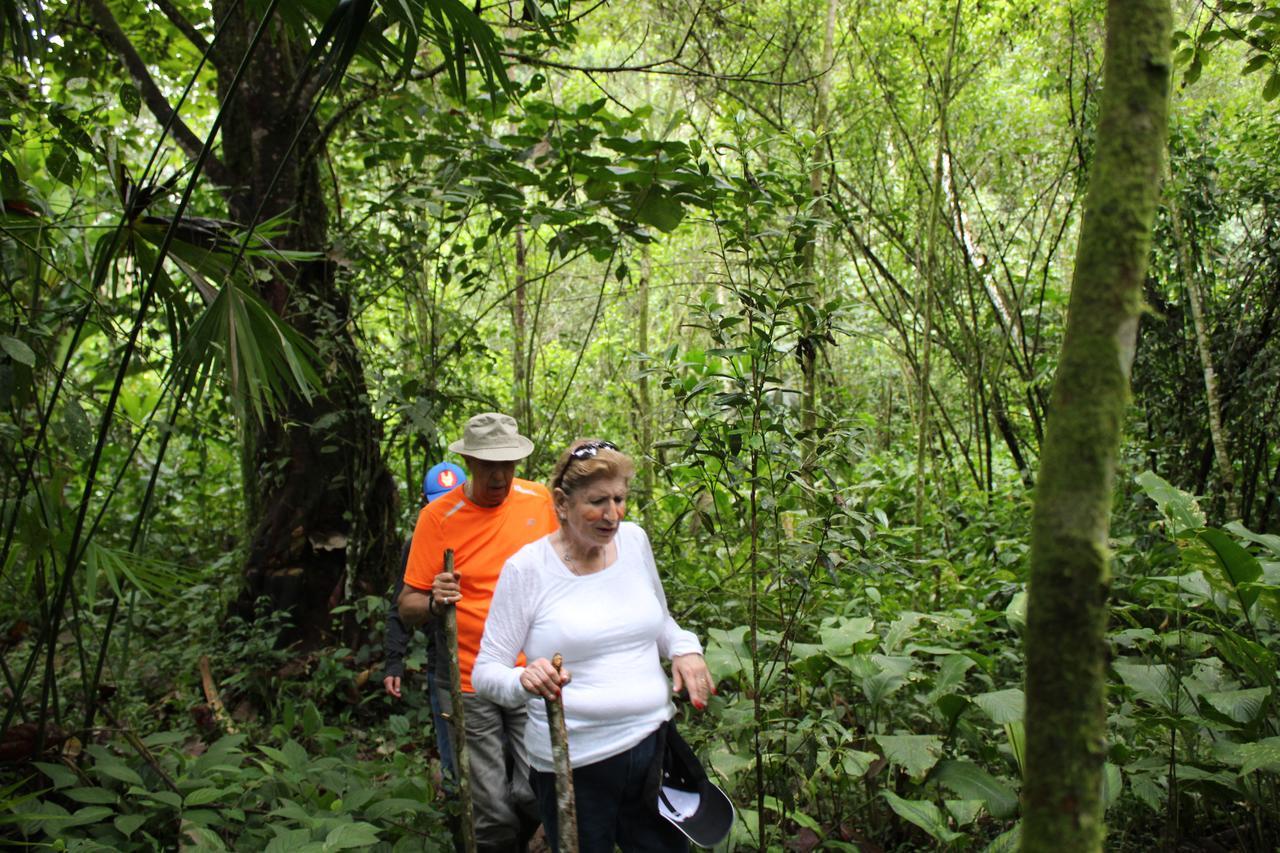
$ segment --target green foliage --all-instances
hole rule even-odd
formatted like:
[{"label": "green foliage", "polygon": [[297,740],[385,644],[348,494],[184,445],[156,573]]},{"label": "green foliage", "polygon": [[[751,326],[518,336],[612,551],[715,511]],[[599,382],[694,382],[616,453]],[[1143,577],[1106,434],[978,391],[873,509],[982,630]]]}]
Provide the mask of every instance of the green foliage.
[{"label": "green foliage", "polygon": [[[448,846],[420,691],[395,704],[380,694],[381,590],[341,586],[319,596],[342,623],[331,646],[289,647],[284,613],[238,609],[246,488],[284,477],[286,458],[245,468],[247,425],[320,398],[329,382],[364,369],[359,401],[377,418],[410,524],[422,475],[473,410],[517,410],[539,447],[522,473],[537,479],[568,438],[586,433],[618,439],[641,467],[632,509],[644,515],[676,617],[703,637],[719,691],[706,714],[683,713],[687,731],[740,809],[731,847],[1016,849],[1025,741],[1022,686],[1027,509],[1067,292],[1079,197],[1095,143],[1101,3],[964,5],[954,34],[951,5],[866,5],[838,18],[832,68],[820,64],[824,3],[730,5],[681,21],[682,10],[633,4],[600,14],[548,3],[485,8],[479,18],[459,3],[280,3],[281,25],[311,44],[310,114],[326,135],[320,166],[333,225],[323,252],[289,252],[293,211],[253,229],[227,219],[225,199],[204,184],[179,203],[191,163],[160,137],[142,92],[65,4],[0,0],[0,37],[15,61],[50,64],[0,81],[0,405],[4,680],[22,699],[8,703],[3,747],[46,718],[44,751],[8,767],[0,797],[3,841],[119,849],[430,849]],[[1126,459],[1206,496],[1200,503],[1149,472],[1121,489],[1112,544],[1116,558],[1106,801],[1116,850],[1221,834],[1255,850],[1275,847],[1278,617],[1274,410],[1258,391],[1276,387],[1276,142],[1265,100],[1275,77],[1273,28],[1258,4],[1196,4],[1182,44],[1185,87],[1170,146],[1171,180],[1202,279],[1238,479],[1242,523],[1229,523],[1216,467],[1203,465],[1207,418],[1184,306],[1180,249],[1166,220],[1158,226],[1135,378],[1139,415]],[[159,15],[111,0],[169,95],[192,83],[178,112],[194,129],[208,128],[219,89],[198,48]],[[358,341],[357,365],[325,333],[306,340],[262,296],[259,284],[330,264],[349,315],[314,300],[297,309]],[[916,468],[927,275],[933,309],[927,464]],[[935,259],[925,248],[944,101],[948,159]],[[236,735],[214,718],[196,674],[207,655]],[[354,409],[284,421],[284,431],[340,431]],[[805,427],[802,364],[817,364],[816,429]],[[944,93],[940,65],[954,37],[958,75]],[[647,65],[645,76],[557,68]],[[322,465],[352,451],[345,439],[327,445]],[[830,110],[819,123],[814,92],[827,84]],[[930,499],[917,519],[913,493],[923,478]],[[60,581],[70,576],[65,607],[51,618]],[[49,16],[74,24],[48,41]],[[1145,492],[1168,518],[1158,527]]]},{"label": "green foliage", "polygon": [[227,735],[207,744],[168,731],[143,738],[134,745],[111,743],[86,747],[87,760],[78,765],[37,763],[51,786],[35,808],[26,808],[14,819],[22,838],[73,847],[89,844],[120,850],[147,850],[180,842],[208,849],[271,850],[413,849],[441,827],[442,815],[432,806],[426,782],[403,760],[394,761],[390,778],[372,762],[359,760],[360,748],[343,728],[327,726],[311,729],[304,724],[300,733],[313,745],[310,751],[295,740],[285,739],[279,748],[263,744],[249,748],[246,735]]},{"label": "green foliage", "polygon": [[1244,60],[1239,72],[1242,77],[1257,74],[1265,79],[1261,92],[1262,100],[1270,102],[1280,94],[1280,10],[1266,2],[1224,2],[1205,7],[1206,14],[1196,17],[1194,31],[1180,30],[1174,33],[1174,48],[1181,46],[1174,59],[1183,67],[1183,86],[1190,86],[1200,79],[1207,58],[1227,45],[1236,45],[1244,48]]}]

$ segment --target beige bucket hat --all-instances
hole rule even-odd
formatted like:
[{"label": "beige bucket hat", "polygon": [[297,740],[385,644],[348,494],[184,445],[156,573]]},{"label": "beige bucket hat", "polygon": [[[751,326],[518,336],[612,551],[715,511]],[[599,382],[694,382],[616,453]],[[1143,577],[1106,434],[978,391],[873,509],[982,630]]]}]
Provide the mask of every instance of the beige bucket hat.
[{"label": "beige bucket hat", "polygon": [[522,460],[534,451],[534,444],[530,439],[519,434],[516,420],[510,416],[499,413],[481,413],[470,418],[464,429],[463,438],[450,444],[449,451],[486,461],[502,462]]}]

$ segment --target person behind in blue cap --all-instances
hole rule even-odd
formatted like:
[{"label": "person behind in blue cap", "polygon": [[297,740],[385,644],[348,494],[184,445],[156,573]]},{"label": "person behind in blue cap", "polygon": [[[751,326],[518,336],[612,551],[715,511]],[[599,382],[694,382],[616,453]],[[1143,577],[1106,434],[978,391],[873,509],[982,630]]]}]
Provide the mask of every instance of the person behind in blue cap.
[{"label": "person behind in blue cap", "polygon": [[[384,688],[388,694],[398,699],[402,698],[402,680],[404,673],[404,660],[413,631],[404,624],[399,615],[397,602],[403,587],[403,577],[412,541],[411,535],[406,541],[402,551],[401,566],[387,612],[385,640]],[[426,671],[427,675],[427,689],[442,767],[446,774],[453,775],[452,750],[435,685],[435,660],[438,650],[444,648],[442,638],[437,637],[438,630],[429,630],[427,637]],[[467,478],[464,468],[447,461],[433,466],[424,477],[422,492],[425,503],[430,503],[466,482]]]}]

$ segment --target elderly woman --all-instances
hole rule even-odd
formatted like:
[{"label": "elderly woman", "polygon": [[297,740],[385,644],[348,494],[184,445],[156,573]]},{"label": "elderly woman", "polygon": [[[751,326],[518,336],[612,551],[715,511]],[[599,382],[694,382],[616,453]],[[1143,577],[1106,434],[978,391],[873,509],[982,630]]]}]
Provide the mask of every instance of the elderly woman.
[{"label": "elderly woman", "polygon": [[[525,740],[540,810],[549,840],[557,838],[553,764],[545,705],[532,699],[562,696],[576,793],[580,850],[612,853],[615,843],[624,850],[683,851],[689,848],[683,835],[657,814],[655,803],[645,796],[645,783],[655,755],[658,729],[675,714],[670,692],[686,689],[695,708],[704,709],[713,685],[695,635],[680,628],[670,615],[647,535],[639,525],[623,521],[633,463],[607,440],[577,440],[560,457],[550,486],[561,529],[523,547],[506,563],[497,585],[472,679],[479,694],[510,707],[529,703]],[[565,661],[559,674],[547,660],[560,651]],[[672,682],[668,682],[659,657],[671,658]],[[529,662],[525,667],[513,666],[521,649]]]}]

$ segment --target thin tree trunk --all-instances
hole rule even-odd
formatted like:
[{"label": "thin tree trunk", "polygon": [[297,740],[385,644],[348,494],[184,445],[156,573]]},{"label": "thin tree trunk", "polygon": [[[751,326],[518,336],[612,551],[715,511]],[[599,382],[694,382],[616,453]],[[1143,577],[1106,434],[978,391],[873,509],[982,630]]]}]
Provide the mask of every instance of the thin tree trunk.
[{"label": "thin tree trunk", "polygon": [[1107,541],[1122,420],[1129,400],[1129,385],[1152,225],[1157,208],[1169,102],[1171,15],[1169,0],[1110,0],[1107,11],[1104,80],[1095,159],[1083,218],[1062,353],[1052,395],[1033,513],[1027,639],[1027,739],[1022,846],[1023,851],[1101,851],[1105,830],[1101,790],[1106,741],[1105,689],[1107,598],[1110,580]]},{"label": "thin tree trunk", "polygon": [[[654,530],[655,466],[653,443],[654,427],[652,405],[652,395],[646,366],[643,366],[638,380],[638,429],[640,448],[636,458],[640,459],[641,508],[646,529]],[[642,249],[642,267],[637,293],[638,307],[637,350],[643,357],[647,357],[649,346],[651,260],[647,247]]]},{"label": "thin tree trunk", "polygon": [[513,401],[515,416],[522,431],[529,435],[533,432],[532,415],[532,404],[528,387],[526,353],[527,260],[523,226],[518,224],[514,229],[515,245],[515,284],[511,300],[513,351],[512,356],[513,378]]},{"label": "thin tree trunk", "polygon": [[[830,78],[829,72],[834,62],[834,36],[839,0],[827,0],[822,59],[818,82],[814,127],[815,143],[811,156],[810,173],[810,191],[815,202],[811,215],[816,219],[822,215],[823,181],[825,150],[825,135],[828,129]],[[813,320],[819,316],[816,305],[812,304],[803,315],[800,354],[802,369],[802,429],[805,434],[805,466],[811,465],[815,460],[818,397],[817,384],[817,368],[822,340],[826,335]],[[817,285],[816,257],[817,253],[818,231],[813,226],[803,254],[804,276],[810,283],[810,293],[815,303],[821,290]]]},{"label": "thin tree trunk", "polygon": [[929,400],[934,291],[938,274],[937,251],[937,229],[943,197],[944,159],[948,147],[947,136],[947,109],[951,95],[951,65],[954,55],[963,1],[957,0],[951,24],[948,52],[938,95],[938,135],[930,193],[927,230],[926,235],[923,305],[917,305],[917,314],[923,306],[924,320],[922,348],[918,378],[919,408],[915,481],[915,533],[914,552],[917,559],[923,555],[923,544],[927,466],[927,449],[930,443]]},{"label": "thin tree trunk", "polygon": [[1229,453],[1229,438],[1221,416],[1222,408],[1210,344],[1205,327],[1197,270],[1185,233],[1177,196],[1171,193],[1169,206],[1175,241],[1178,247],[1179,260],[1191,310],[1194,331],[1204,379],[1209,428],[1220,480],[1222,484],[1226,513],[1229,519],[1235,519],[1239,515],[1235,489],[1236,484],[1234,470]]},{"label": "thin tree trunk", "polygon": [[1025,487],[1029,489],[1033,487],[1034,483],[1029,466],[1021,449],[1017,434],[1009,418],[1002,396],[998,390],[993,393],[992,404],[997,427],[1009,451]]},{"label": "thin tree trunk", "polygon": [[1280,454],[1278,454],[1276,468],[1267,487],[1266,493],[1256,525],[1258,530],[1267,531],[1272,508],[1276,505],[1278,496],[1280,496]]}]

